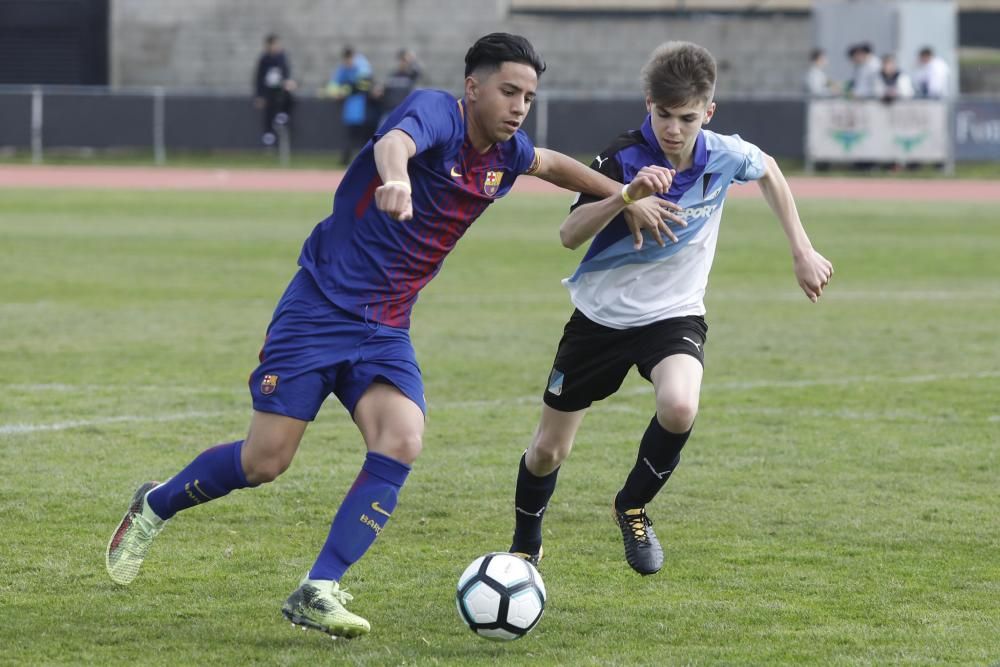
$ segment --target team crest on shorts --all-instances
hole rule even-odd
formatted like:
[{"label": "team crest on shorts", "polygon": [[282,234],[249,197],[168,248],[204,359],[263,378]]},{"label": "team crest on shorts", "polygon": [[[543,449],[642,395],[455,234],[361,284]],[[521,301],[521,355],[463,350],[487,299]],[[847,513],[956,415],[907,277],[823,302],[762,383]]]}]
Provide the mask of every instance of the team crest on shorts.
[{"label": "team crest on shorts", "polygon": [[553,367],[549,380],[547,388],[548,392],[556,396],[561,395],[563,387],[564,377],[565,377],[563,373],[554,368]]},{"label": "team crest on shorts", "polygon": [[498,191],[503,175],[503,171],[487,171],[485,177],[483,184],[483,191],[488,196],[494,196]]},{"label": "team crest on shorts", "polygon": [[260,389],[262,394],[269,395],[273,393],[276,389],[279,377],[278,375],[267,374],[262,378]]}]

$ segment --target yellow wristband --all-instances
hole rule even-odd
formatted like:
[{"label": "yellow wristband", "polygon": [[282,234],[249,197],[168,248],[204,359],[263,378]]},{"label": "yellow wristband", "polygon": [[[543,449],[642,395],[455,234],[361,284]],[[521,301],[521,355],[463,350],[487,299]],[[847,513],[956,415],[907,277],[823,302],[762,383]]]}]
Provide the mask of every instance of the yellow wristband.
[{"label": "yellow wristband", "polygon": [[621,191],[621,196],[626,205],[634,204],[637,201],[631,198],[630,198],[627,192],[628,184],[624,184]]},{"label": "yellow wristband", "polygon": [[408,193],[412,192],[410,183],[405,181],[397,180],[384,181],[383,186],[387,186],[392,185],[402,186]]}]

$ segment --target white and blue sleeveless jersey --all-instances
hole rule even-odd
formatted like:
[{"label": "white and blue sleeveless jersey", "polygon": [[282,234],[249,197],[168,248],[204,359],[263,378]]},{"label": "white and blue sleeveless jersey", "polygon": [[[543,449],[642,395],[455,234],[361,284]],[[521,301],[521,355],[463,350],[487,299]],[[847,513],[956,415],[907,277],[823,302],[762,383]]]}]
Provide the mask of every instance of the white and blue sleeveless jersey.
[{"label": "white and blue sleeveless jersey", "polygon": [[[635,328],[668,318],[705,314],[704,297],[715,252],[724,202],[730,184],[760,179],[765,173],[764,156],[760,149],[735,135],[721,135],[702,129],[697,137],[691,167],[676,174],[669,192],[658,196],[683,206],[687,227],[670,226],[678,238],[677,244],[666,240],[666,247],[660,247],[646,231],[642,250],[636,251],[622,213],[595,236],[586,254],[573,275],[563,281],[575,306],[592,321],[616,329]],[[641,128],[622,135],[593,161],[591,167],[619,182],[628,183],[643,166],[658,165],[673,168],[663,153],[652,130],[651,120],[648,115]],[[596,197],[581,195],[573,207],[596,201]]]}]

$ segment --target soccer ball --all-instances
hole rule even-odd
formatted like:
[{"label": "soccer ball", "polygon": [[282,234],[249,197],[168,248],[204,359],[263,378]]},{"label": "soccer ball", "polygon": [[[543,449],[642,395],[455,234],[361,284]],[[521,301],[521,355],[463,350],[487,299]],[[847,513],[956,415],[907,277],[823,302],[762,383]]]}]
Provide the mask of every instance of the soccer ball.
[{"label": "soccer ball", "polygon": [[526,635],[538,622],[542,614],[546,599],[546,590],[540,575],[535,567],[521,558],[503,552],[487,554],[476,559],[465,569],[458,581],[456,600],[459,614],[471,630],[480,636],[494,640],[514,640]]}]

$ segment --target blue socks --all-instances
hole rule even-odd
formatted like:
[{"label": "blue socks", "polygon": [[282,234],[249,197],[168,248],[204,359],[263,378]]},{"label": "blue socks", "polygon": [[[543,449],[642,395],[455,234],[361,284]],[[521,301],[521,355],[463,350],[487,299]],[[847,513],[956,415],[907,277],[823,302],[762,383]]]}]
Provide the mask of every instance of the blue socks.
[{"label": "blue socks", "polygon": [[241,451],[244,441],[239,441],[219,445],[205,450],[185,468],[166,482],[149,492],[146,497],[149,506],[157,516],[164,520],[171,519],[178,511],[222,497],[234,490],[250,486],[247,481],[241,463]]},{"label": "blue socks", "polygon": [[329,535],[319,555],[308,576],[312,579],[339,581],[348,568],[364,555],[384,527],[396,505],[399,492],[412,467],[387,456],[369,451],[359,474],[334,517]]}]

